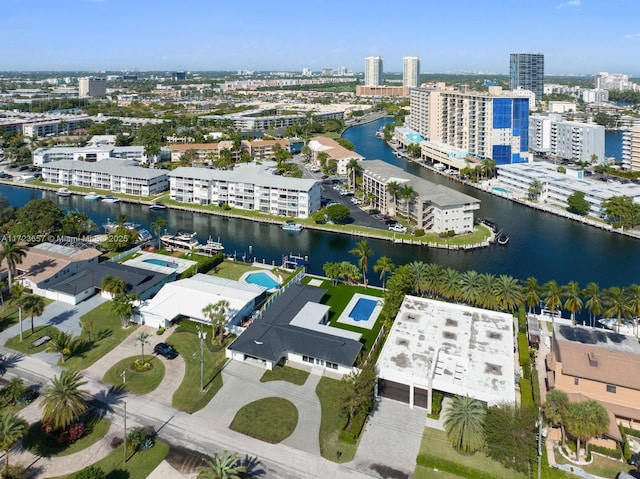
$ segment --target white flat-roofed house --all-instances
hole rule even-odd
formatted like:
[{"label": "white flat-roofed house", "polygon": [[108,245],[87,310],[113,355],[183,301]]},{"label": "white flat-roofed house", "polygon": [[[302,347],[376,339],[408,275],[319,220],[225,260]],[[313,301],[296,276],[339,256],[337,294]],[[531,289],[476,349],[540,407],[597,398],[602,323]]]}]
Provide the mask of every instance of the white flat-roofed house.
[{"label": "white flat-roofed house", "polygon": [[157,170],[139,167],[135,161],[110,159],[94,163],[81,161],[67,160],[61,160],[45,164],[42,170],[42,178],[45,183],[68,186],[78,186],[109,191],[137,196],[149,196],[168,190],[168,180],[166,172],[162,170]]},{"label": "white flat-roofed house", "polygon": [[170,191],[171,199],[180,202],[206,205],[211,204],[227,204],[232,207],[288,217],[306,218],[320,208],[320,181],[285,177],[274,174],[276,165],[273,161],[260,164],[252,163],[236,165],[232,170],[221,170],[190,167],[181,167],[169,172]]}]

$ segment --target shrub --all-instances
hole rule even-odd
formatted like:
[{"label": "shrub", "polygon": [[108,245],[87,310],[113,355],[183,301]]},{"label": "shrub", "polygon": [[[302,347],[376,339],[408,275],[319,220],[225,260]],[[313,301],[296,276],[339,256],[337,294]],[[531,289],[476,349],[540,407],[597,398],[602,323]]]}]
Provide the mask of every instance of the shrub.
[{"label": "shrub", "polygon": [[529,355],[529,351],[528,340],[526,334],[522,333],[518,333],[518,343],[519,361],[523,371],[523,378],[529,379],[531,375],[531,361]]},{"label": "shrub", "polygon": [[142,361],[142,359],[136,359],[132,365],[132,369],[137,372],[142,372],[150,370],[153,366],[152,365],[149,361]]},{"label": "shrub", "polygon": [[222,209],[226,211],[230,210],[231,208],[229,204],[225,203],[224,202],[221,206]]},{"label": "shrub", "polygon": [[91,465],[69,476],[69,479],[106,479],[106,474],[99,466]]},{"label": "shrub", "polygon": [[618,444],[616,448],[612,449],[594,445],[589,445],[589,452],[591,453],[595,452],[612,458],[618,460],[623,456],[623,452]]},{"label": "shrub", "polygon": [[22,466],[16,465],[6,467],[2,468],[0,472],[0,476],[4,479],[28,479],[29,475],[28,475],[26,470]]},{"label": "shrub", "polygon": [[419,237],[424,236],[425,232],[424,229],[420,228],[416,229],[415,228],[413,235]]},{"label": "shrub", "polygon": [[127,435],[127,449],[129,453],[133,453],[139,450],[147,450],[153,447],[155,443],[153,439],[154,430],[149,430],[145,428],[136,428]]},{"label": "shrub", "polygon": [[533,407],[534,405],[531,383],[530,379],[526,378],[521,378],[520,381],[521,403],[523,407],[528,405]]},{"label": "shrub", "polygon": [[442,403],[444,396],[443,392],[437,390],[433,390],[432,403],[432,412],[427,416],[433,419],[439,419],[442,408]]},{"label": "shrub", "polygon": [[164,334],[165,330],[165,328],[163,327],[159,327],[157,331],[156,332],[157,335],[161,335]]},{"label": "shrub", "polygon": [[62,432],[56,437],[56,441],[62,444],[70,444],[75,442],[82,437],[85,433],[85,425],[81,422],[70,425],[68,429]]}]

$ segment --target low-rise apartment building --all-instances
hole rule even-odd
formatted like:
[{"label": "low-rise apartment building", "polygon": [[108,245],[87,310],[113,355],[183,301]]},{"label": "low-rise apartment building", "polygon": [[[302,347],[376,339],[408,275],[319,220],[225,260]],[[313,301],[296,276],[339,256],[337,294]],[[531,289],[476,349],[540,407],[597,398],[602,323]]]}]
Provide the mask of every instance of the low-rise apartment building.
[{"label": "low-rise apartment building", "polygon": [[39,148],[33,152],[32,159],[34,166],[42,166],[47,163],[59,160],[72,160],[88,162],[95,162],[110,159],[121,159],[134,160],[145,164],[149,159],[144,155],[144,146],[117,146],[102,144],[84,147],[65,147]]},{"label": "low-rise apartment building", "polygon": [[180,202],[206,205],[211,204],[227,204],[231,207],[296,218],[306,218],[320,208],[320,181],[287,177],[275,175],[275,162],[267,162],[262,164],[250,163],[236,165],[232,170],[222,170],[191,167],[179,167],[169,173],[170,193],[171,199]]},{"label": "low-rise apartment building", "polygon": [[309,147],[313,154],[313,159],[314,163],[321,167],[318,156],[321,153],[326,153],[328,159],[336,160],[337,174],[342,175],[348,174],[348,170],[347,166],[350,161],[354,159],[360,161],[364,159],[364,157],[356,152],[343,147],[339,143],[332,139],[325,137],[314,137],[309,142]]},{"label": "low-rise apartment building", "polygon": [[290,141],[283,139],[276,140],[256,140],[252,141],[242,140],[240,147],[240,151],[233,151],[233,141],[222,141],[214,143],[187,143],[170,145],[168,149],[171,153],[171,162],[179,162],[182,156],[189,151],[195,151],[195,164],[208,164],[220,158],[220,153],[225,149],[231,151],[233,160],[238,162],[242,152],[248,152],[251,156],[251,160],[271,160],[275,159],[275,153],[278,145],[283,149],[290,152]]}]

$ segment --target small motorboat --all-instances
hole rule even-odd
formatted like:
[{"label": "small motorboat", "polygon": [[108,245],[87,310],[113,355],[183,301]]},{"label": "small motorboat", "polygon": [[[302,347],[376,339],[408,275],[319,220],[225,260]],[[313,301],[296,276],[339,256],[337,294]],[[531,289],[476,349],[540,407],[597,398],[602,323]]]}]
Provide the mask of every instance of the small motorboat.
[{"label": "small motorboat", "polygon": [[295,223],[291,221],[288,221],[281,226],[282,230],[287,231],[294,232],[298,232],[302,231],[303,227],[303,225],[298,223]]},{"label": "small motorboat", "polygon": [[72,195],[72,193],[68,188],[64,187],[62,188],[61,188],[56,191],[56,195],[62,197],[68,197]]},{"label": "small motorboat", "polygon": [[86,195],[85,195],[84,199],[88,201],[93,201],[98,200],[102,197],[95,192],[91,192]]},{"label": "small motorboat", "polygon": [[105,203],[116,203],[120,201],[120,199],[116,197],[109,195],[108,195],[103,198],[102,197],[102,202]]},{"label": "small motorboat", "polygon": [[158,202],[155,203],[149,206],[149,209],[152,210],[156,211],[159,210],[163,210],[167,209],[167,206],[162,203]]},{"label": "small motorboat", "polygon": [[509,241],[509,237],[508,236],[504,234],[500,234],[497,239],[498,244],[502,246],[506,246]]}]

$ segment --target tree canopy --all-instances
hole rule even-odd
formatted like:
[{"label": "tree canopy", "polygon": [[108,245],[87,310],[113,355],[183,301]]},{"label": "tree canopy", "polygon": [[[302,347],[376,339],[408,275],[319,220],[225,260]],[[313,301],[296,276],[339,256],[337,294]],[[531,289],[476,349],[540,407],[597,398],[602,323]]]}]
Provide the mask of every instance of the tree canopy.
[{"label": "tree canopy", "polygon": [[585,198],[585,194],[581,191],[576,191],[570,195],[567,200],[569,212],[583,216],[587,214],[590,210],[590,206],[589,202]]}]

